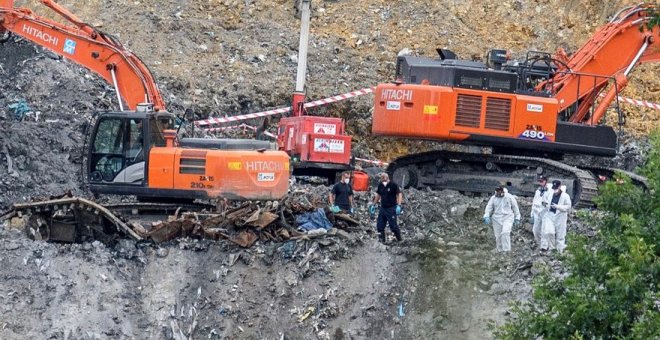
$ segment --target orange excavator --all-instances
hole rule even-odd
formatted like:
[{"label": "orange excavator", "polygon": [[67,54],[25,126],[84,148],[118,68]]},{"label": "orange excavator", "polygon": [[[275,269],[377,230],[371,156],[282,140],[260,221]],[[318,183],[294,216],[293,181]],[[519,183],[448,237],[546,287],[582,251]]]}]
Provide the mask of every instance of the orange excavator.
[{"label": "orange excavator", "polygon": [[[453,51],[438,49],[439,59],[400,55],[397,60],[395,82],[377,85],[372,130],[377,135],[453,142],[459,144],[492,147],[492,153],[434,151],[404,156],[393,161],[388,169],[396,181],[406,187],[427,187],[474,192],[490,192],[497,183],[506,183],[510,191],[519,195],[533,195],[538,174],[563,181],[575,203],[587,206],[597,191],[598,179],[602,174],[611,175],[612,169],[574,167],[557,161],[565,153],[605,156],[615,156],[619,137],[612,127],[601,124],[608,111],[618,111],[619,127],[625,121],[618,107],[618,95],[625,86],[632,71],[639,64],[660,61],[660,29],[646,27],[655,8],[644,4],[625,8],[619,12],[576,52],[569,56],[561,49],[554,54],[529,51],[524,61],[509,61],[506,50],[491,50],[488,55],[488,64],[457,59]],[[643,182],[643,178],[631,174],[634,180]]]},{"label": "orange excavator", "polygon": [[217,198],[237,200],[275,200],[287,195],[289,179],[289,156],[283,151],[272,150],[269,142],[244,140],[177,138],[174,114],[166,112],[165,103],[151,73],[141,60],[127,49],[114,37],[91,26],[52,0],[40,1],[70,23],[66,25],[39,16],[25,8],[15,8],[13,0],[0,0],[0,35],[9,32],[27,39],[96,73],[114,86],[120,111],[101,113],[95,116],[86,144],[86,175],[92,193],[105,194],[134,195],[147,200],[166,199],[187,200]]}]

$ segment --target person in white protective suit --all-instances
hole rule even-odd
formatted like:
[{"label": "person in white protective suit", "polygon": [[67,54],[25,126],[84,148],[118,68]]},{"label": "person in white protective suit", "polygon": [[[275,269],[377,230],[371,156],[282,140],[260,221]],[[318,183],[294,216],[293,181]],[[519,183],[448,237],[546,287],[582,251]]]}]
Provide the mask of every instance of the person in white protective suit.
[{"label": "person in white protective suit", "polygon": [[546,209],[543,217],[542,232],[542,248],[547,245],[547,249],[557,249],[561,254],[567,245],[565,240],[567,229],[567,224],[568,214],[572,207],[571,197],[565,192],[559,180],[553,180],[551,190],[543,197],[543,204]]},{"label": "person in white protective suit", "polygon": [[517,202],[514,196],[508,193],[502,186],[498,186],[495,191],[495,195],[491,196],[487,205],[483,216],[485,224],[492,224],[496,242],[496,248],[498,252],[506,252],[511,250],[510,234],[514,224],[519,227],[521,216]]},{"label": "person in white protective suit", "polygon": [[[543,249],[542,238],[542,228],[543,216],[546,210],[542,204],[544,195],[551,191],[551,185],[547,182],[547,178],[541,175],[538,179],[539,187],[536,191],[532,202],[531,217],[531,222],[533,226],[533,234],[537,245]],[[547,243],[545,247],[547,250]]]}]

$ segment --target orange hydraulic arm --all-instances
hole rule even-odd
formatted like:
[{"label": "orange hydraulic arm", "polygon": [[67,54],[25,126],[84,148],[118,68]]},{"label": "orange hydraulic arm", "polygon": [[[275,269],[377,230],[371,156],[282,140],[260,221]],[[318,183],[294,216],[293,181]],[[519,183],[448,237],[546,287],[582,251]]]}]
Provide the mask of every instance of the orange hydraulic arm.
[{"label": "orange hydraulic arm", "polygon": [[[569,121],[576,123],[583,123],[591,125],[597,124],[619,92],[627,85],[629,75],[636,65],[643,63],[660,61],[660,30],[656,26],[652,31],[643,27],[651,19],[648,15],[652,7],[648,5],[638,5],[624,9],[615,15],[609,23],[598,30],[590,40],[574,54],[569,58],[561,49],[555,54],[554,59],[559,62],[559,69],[553,78],[543,86],[549,86],[551,91],[558,100],[561,111],[578,104]],[[601,101],[594,107],[595,100],[609,84],[609,88]],[[594,110],[589,117],[590,109]]]},{"label": "orange hydraulic arm", "polygon": [[13,0],[0,0],[0,33],[8,31],[25,38],[97,73],[114,86],[118,97],[119,107],[123,111],[125,102],[127,109],[136,111],[138,104],[151,103],[155,111],[165,111],[165,104],[151,73],[143,62],[113,37],[100,31],[84,22],[69,11],[52,0],[40,0],[43,4],[59,14],[74,26],[66,25],[38,16],[30,10],[25,8],[14,8]]}]

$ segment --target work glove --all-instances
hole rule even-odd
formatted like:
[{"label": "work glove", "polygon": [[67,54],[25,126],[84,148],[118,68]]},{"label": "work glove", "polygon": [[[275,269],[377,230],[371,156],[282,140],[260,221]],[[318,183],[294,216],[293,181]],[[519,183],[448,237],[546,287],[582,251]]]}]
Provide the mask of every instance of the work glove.
[{"label": "work glove", "polygon": [[515,219],[514,222],[514,226],[518,227],[521,226],[521,219]]},{"label": "work glove", "polygon": [[375,204],[370,204],[369,207],[369,211],[370,217],[372,220],[374,219],[376,214],[376,210],[377,208]]},{"label": "work glove", "polygon": [[491,221],[490,217],[487,216],[483,218],[484,224],[488,225],[492,222]]},{"label": "work glove", "polygon": [[334,205],[333,204],[330,208],[330,211],[333,213],[339,213],[341,210],[338,206]]},{"label": "work glove", "polygon": [[402,211],[402,207],[399,205],[397,205],[395,211],[396,211],[396,215],[401,215]]}]

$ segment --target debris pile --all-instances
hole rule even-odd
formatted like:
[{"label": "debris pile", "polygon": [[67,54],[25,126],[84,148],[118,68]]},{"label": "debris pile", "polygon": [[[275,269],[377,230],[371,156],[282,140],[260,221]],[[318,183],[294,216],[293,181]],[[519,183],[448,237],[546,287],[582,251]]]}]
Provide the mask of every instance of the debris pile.
[{"label": "debris pile", "polygon": [[327,209],[326,196],[318,194],[324,190],[307,185],[303,187],[298,186],[284,200],[262,203],[246,202],[230,207],[224,202],[218,205],[219,211],[213,212],[178,212],[168,217],[166,221],[158,221],[146,226],[134,222],[130,224],[139,235],[159,243],[182,237],[192,237],[216,240],[225,239],[245,248],[251,247],[257,240],[264,242],[270,241],[279,242],[315,237],[325,234],[330,230],[330,236],[343,232],[332,229],[337,227],[343,230],[360,225],[358,221],[345,214],[333,214]]}]

